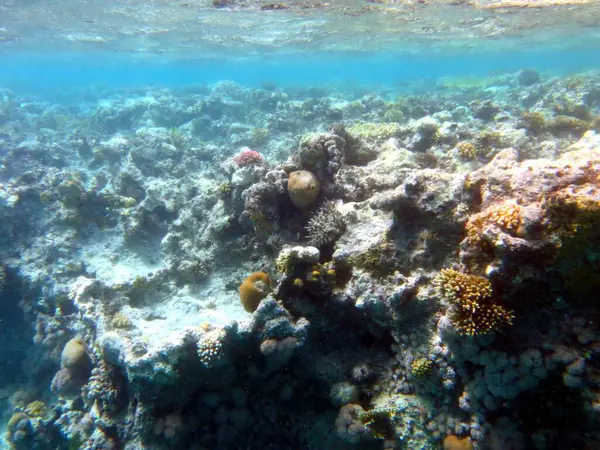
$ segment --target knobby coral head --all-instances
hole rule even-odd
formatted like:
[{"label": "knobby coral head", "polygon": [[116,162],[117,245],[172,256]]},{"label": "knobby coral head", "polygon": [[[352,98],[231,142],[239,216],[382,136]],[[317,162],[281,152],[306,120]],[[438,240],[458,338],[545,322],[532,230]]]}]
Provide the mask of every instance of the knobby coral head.
[{"label": "knobby coral head", "polygon": [[238,167],[244,167],[255,164],[261,164],[264,160],[263,156],[258,152],[247,147],[243,147],[238,153],[233,159],[233,160]]}]

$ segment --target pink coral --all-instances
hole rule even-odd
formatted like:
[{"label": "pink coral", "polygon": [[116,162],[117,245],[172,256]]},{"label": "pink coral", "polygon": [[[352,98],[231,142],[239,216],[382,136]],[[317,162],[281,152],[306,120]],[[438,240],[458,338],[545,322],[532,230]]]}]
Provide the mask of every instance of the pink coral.
[{"label": "pink coral", "polygon": [[243,147],[237,155],[232,159],[237,165],[239,167],[244,167],[249,165],[258,164],[262,163],[264,160],[263,156],[258,152],[251,149],[247,147]]}]

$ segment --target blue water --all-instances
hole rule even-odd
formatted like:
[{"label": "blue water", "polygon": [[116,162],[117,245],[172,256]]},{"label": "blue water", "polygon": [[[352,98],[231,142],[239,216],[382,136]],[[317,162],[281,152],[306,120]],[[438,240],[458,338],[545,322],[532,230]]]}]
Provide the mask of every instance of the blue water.
[{"label": "blue water", "polygon": [[582,49],[566,52],[558,50],[528,49],[518,53],[486,52],[465,54],[416,56],[383,54],[377,55],[364,55],[332,54],[325,57],[266,58],[246,60],[216,59],[189,61],[165,60],[160,57],[139,59],[117,53],[86,55],[65,54],[45,55],[4,53],[0,74],[0,86],[37,94],[52,100],[61,95],[61,91],[101,84],[115,88],[155,85],[173,88],[197,84],[212,83],[222,80],[230,80],[249,87],[256,87],[266,82],[275,83],[280,86],[300,86],[326,84],[357,84],[371,87],[394,86],[408,82],[434,80],[440,77],[483,77],[505,72],[514,72],[524,68],[535,68],[553,75],[563,75],[584,70],[598,68],[598,51],[594,49]]}]

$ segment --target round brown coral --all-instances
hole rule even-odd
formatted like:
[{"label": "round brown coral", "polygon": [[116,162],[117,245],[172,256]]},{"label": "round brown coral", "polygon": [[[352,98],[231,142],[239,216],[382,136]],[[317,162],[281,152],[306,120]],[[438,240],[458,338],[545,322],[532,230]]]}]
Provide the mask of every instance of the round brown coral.
[{"label": "round brown coral", "polygon": [[461,439],[454,435],[449,435],[444,439],[443,446],[443,450],[473,450],[473,445],[470,438],[468,437]]},{"label": "round brown coral", "polygon": [[291,173],[289,176],[288,185],[288,191],[290,199],[295,206],[300,209],[305,209],[314,203],[320,191],[320,183],[317,177],[311,172],[303,170],[299,170]]},{"label": "round brown coral", "polygon": [[240,286],[239,290],[240,298],[245,310],[248,312],[253,312],[258,308],[260,301],[268,295],[270,291],[270,278],[268,274],[264,272],[254,272],[245,279]]}]

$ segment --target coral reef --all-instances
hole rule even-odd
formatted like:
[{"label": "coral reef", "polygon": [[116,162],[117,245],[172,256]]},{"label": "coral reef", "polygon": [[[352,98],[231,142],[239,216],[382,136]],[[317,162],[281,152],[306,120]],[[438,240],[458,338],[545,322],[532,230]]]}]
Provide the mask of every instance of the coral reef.
[{"label": "coral reef", "polygon": [[2,393],[6,442],[16,449],[248,448],[349,449],[417,448],[421,449],[600,448],[600,337],[597,299],[600,252],[600,141],[595,118],[600,114],[599,73],[592,72],[561,78],[527,69],[466,84],[442,79],[430,90],[330,91],[327,98],[318,89],[248,88],[227,81],[178,92],[162,88],[109,90],[73,110],[10,92],[10,104],[0,112],[0,290],[3,314],[0,342],[6,353]]}]

